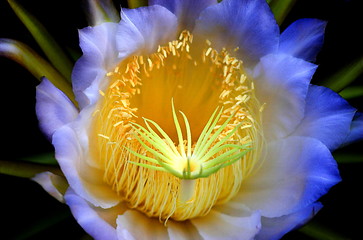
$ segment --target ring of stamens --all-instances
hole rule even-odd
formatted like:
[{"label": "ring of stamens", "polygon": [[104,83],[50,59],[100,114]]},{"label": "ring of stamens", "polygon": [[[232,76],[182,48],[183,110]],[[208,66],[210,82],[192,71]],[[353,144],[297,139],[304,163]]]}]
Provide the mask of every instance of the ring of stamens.
[{"label": "ring of stamens", "polygon": [[[259,151],[261,143],[259,133],[259,105],[254,96],[253,83],[245,75],[241,61],[233,57],[225,50],[218,52],[213,49],[210,42],[206,41],[205,48],[201,50],[192,48],[192,35],[185,30],[178,39],[158,48],[157,52],[148,56],[134,56],[120,63],[108,76],[110,83],[106,90],[100,92],[102,99],[93,115],[94,137],[90,138],[93,148],[92,157],[104,172],[104,179],[130,208],[137,209],[150,217],[158,217],[162,222],[170,218],[180,221],[206,215],[212,207],[230,200],[240,189],[242,181],[258,167]],[[179,119],[176,109],[181,113]]]}]

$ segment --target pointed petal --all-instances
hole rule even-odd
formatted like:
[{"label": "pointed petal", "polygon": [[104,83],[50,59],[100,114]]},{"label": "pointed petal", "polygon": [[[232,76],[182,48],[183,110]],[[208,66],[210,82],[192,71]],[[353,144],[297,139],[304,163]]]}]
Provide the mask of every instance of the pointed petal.
[{"label": "pointed petal", "polygon": [[291,56],[278,54],[280,55],[270,55],[263,57],[254,70],[253,76],[255,81],[256,94],[261,104],[266,103],[263,113],[263,120],[264,134],[267,140],[285,137],[294,131],[304,116],[305,104],[305,100],[308,90],[310,81],[315,71],[317,66],[313,64],[300,59],[295,58]]},{"label": "pointed petal", "polygon": [[337,165],[330,152],[325,145],[316,139],[304,137],[289,137],[282,140],[275,141],[270,143],[266,146],[266,158],[256,173],[251,177],[246,179],[241,187],[242,191],[231,201],[242,202],[252,210],[260,210],[262,216],[271,218],[275,217],[279,217],[293,213],[315,202],[333,186],[339,182],[340,178]]},{"label": "pointed petal", "polygon": [[73,104],[65,94],[57,88],[47,79],[43,78],[42,82],[38,86],[36,90],[36,111],[39,122],[40,127],[44,134],[50,139],[53,133],[58,129],[64,125],[74,120],[78,115],[78,111]]},{"label": "pointed petal", "polygon": [[301,58],[307,61],[315,61],[317,53],[319,52],[323,44],[324,38],[324,33],[327,22],[316,19],[300,19],[291,24],[281,35],[280,40],[279,52],[282,53],[291,55],[298,58]]},{"label": "pointed petal", "polygon": [[276,218],[270,218],[262,217],[262,228],[260,232],[257,236],[256,240],[263,240],[267,239],[272,240],[277,240],[287,233],[291,231],[300,227],[306,223],[319,212],[319,210],[324,206],[318,202],[310,205],[298,211],[288,215]]},{"label": "pointed petal", "polygon": [[233,50],[238,47],[237,55],[244,61],[245,65],[252,66],[257,63],[261,57],[270,53],[277,51],[279,38],[279,28],[269,7],[265,0],[258,0],[254,1],[244,0],[225,0],[220,3],[209,7],[202,12],[199,19],[197,21],[193,34],[204,42],[207,39],[212,42],[212,46],[219,50],[225,47],[229,50]]},{"label": "pointed petal", "polygon": [[217,3],[217,0],[197,0],[199,1],[191,0],[150,0],[148,5],[160,5],[166,8],[177,16],[178,20],[178,26],[179,31],[187,30],[191,31],[194,27],[196,19],[197,19],[202,11],[209,6]]},{"label": "pointed petal", "polygon": [[34,177],[31,179],[41,185],[46,192],[47,192],[56,199],[61,202],[64,203],[64,199],[63,197],[68,187],[68,184],[65,178],[61,176],[56,175],[50,172],[44,172],[38,174]]},{"label": "pointed petal", "polygon": [[346,101],[333,91],[325,87],[310,85],[306,100],[305,114],[300,124],[292,135],[312,137],[319,140],[323,143],[332,151],[339,147],[344,141],[349,133],[352,120],[356,110]]},{"label": "pointed petal", "polygon": [[117,44],[117,48],[120,58],[124,58],[132,54],[149,54],[155,52],[158,46],[166,43],[171,40],[174,40],[176,36],[177,22],[176,16],[164,7],[157,5],[147,7],[142,7],[135,9],[122,9],[121,14],[121,21],[119,25],[116,38]]},{"label": "pointed petal", "polygon": [[168,234],[165,226],[161,223],[160,223],[158,219],[154,218],[150,218],[143,214],[138,211],[133,210],[129,210],[117,217],[117,234],[120,240],[121,239],[168,239]]},{"label": "pointed petal", "polygon": [[196,218],[190,220],[197,229],[200,235],[205,239],[211,240],[226,239],[244,239],[248,240],[250,239],[254,239],[255,235],[259,232],[261,227],[260,216],[259,212],[248,213],[244,216],[233,216],[229,215],[213,210],[204,217]]}]

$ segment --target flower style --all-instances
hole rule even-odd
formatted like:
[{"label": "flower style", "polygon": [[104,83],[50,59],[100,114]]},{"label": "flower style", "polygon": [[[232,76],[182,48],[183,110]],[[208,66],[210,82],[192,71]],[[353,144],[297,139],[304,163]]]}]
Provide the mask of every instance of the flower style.
[{"label": "flower style", "polygon": [[[78,222],[90,235],[98,239],[278,239],[288,232],[302,225],[317,213],[323,205],[317,200],[341,179],[331,152],[343,144],[362,138],[362,116],[336,93],[326,88],[309,84],[317,67],[313,62],[322,44],[326,22],[314,19],[297,20],[280,35],[278,26],[265,0],[225,0],[220,3],[212,0],[151,0],[150,6],[133,9],[122,9],[120,22],[115,14],[110,14],[112,22],[96,21],[97,25],[79,30],[80,45],[84,55],[77,61],[72,74],[73,89],[79,108],[62,92],[46,79],[38,86],[36,111],[43,131],[51,140],[56,152],[56,157],[69,185],[64,198]],[[64,199],[48,172],[34,178],[59,199]]]}]

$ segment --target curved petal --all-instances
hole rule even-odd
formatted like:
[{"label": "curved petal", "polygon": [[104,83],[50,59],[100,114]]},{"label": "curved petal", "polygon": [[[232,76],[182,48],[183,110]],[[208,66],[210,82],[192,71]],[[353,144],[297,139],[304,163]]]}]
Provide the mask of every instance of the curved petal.
[{"label": "curved petal", "polygon": [[197,0],[199,1],[191,0],[150,0],[148,5],[159,5],[163,6],[176,15],[178,19],[179,31],[185,30],[189,30],[189,31],[193,30],[196,20],[199,16],[202,10],[203,10],[209,6],[217,3],[217,0]]},{"label": "curved petal", "polygon": [[167,229],[169,236],[170,240],[183,240],[187,239],[196,240],[201,240],[203,239],[201,235],[198,232],[194,225],[192,225],[190,221],[185,221],[181,222],[170,220],[169,220],[167,224]]},{"label": "curved petal", "polygon": [[159,222],[159,220],[154,218],[150,218],[137,211],[133,210],[129,210],[117,217],[117,234],[120,239],[136,239],[134,240],[143,239],[168,239],[168,234],[166,228],[163,224]]},{"label": "curved petal", "polygon": [[65,176],[69,184],[77,194],[97,207],[109,208],[114,206],[119,203],[120,200],[116,193],[112,191],[111,187],[103,182],[103,171],[92,166],[90,166],[88,158],[89,158],[87,150],[82,149],[79,137],[71,126],[73,125],[70,124],[64,126],[53,134],[53,142],[52,142],[55,148],[56,157]]},{"label": "curved petal", "polygon": [[[99,95],[99,85],[105,77],[107,72],[113,69],[118,61],[120,61],[117,57],[116,42],[115,38],[118,24],[109,22],[98,25],[94,27],[88,27],[79,31],[80,44],[83,54],[81,58],[75,64],[72,74],[72,79],[73,87],[77,102],[78,102],[81,109],[88,105],[97,102]],[[93,83],[97,87],[90,87]]]},{"label": "curved petal", "polygon": [[356,110],[348,104],[349,103],[333,91],[327,88],[319,86],[310,85],[306,100],[305,115],[297,129],[296,129],[292,135],[312,137],[318,139],[328,147],[332,151],[339,147],[344,141],[350,131],[350,127]]},{"label": "curved petal", "polygon": [[340,177],[336,163],[327,147],[319,141],[313,138],[301,137],[288,137],[288,138],[269,143],[266,147],[266,158],[256,173],[247,178],[240,188],[243,189],[231,202],[243,202],[246,206],[252,210],[260,210],[262,216],[271,218],[284,216],[299,210],[315,202],[333,186],[340,181]]},{"label": "curved petal", "polygon": [[97,208],[90,205],[89,203],[79,196],[70,188],[66,193],[64,197],[67,205],[69,206],[73,215],[77,221],[87,233],[91,235],[94,239],[98,239],[117,240],[116,225],[116,219],[118,215],[123,213],[127,209],[123,206],[118,206],[108,209]]},{"label": "curved petal", "polygon": [[277,54],[279,55],[268,55],[262,58],[258,65],[254,68],[253,76],[256,87],[256,95],[261,104],[266,104],[263,113],[263,119],[264,135],[268,140],[272,139],[281,138],[286,136],[293,132],[301,121],[304,115],[306,95],[308,91],[310,81],[315,71],[317,66],[313,64],[297,58],[287,55]]},{"label": "curved petal", "polygon": [[56,199],[64,204],[64,200],[63,196],[65,192],[68,187],[68,184],[65,178],[61,176],[56,175],[50,172],[45,172],[37,174],[34,178],[31,179],[41,185],[46,192],[47,192]]},{"label": "curved petal", "polygon": [[363,115],[361,112],[357,112],[355,115],[351,124],[350,131],[347,137],[344,141],[343,146],[353,143],[357,141],[361,141],[363,138]]},{"label": "curved petal", "polygon": [[50,139],[54,132],[61,127],[66,124],[72,121],[76,118],[78,114],[78,110],[76,108],[66,95],[52,84],[47,78],[43,78],[42,82],[37,86],[36,93],[36,112],[39,122],[40,127],[43,133]]},{"label": "curved petal", "polygon": [[119,24],[116,36],[118,55],[121,59],[132,54],[149,54],[155,52],[159,45],[166,43],[171,40],[175,39],[177,27],[177,19],[175,15],[162,6],[156,5],[148,7],[142,7],[134,9],[123,9],[121,12],[121,21]]},{"label": "curved petal", "polygon": [[307,61],[315,61],[316,55],[320,50],[323,44],[324,38],[324,33],[327,22],[321,20],[315,19],[299,19],[293,23],[281,34],[280,41],[279,52],[282,53],[291,55],[298,58],[301,58]]},{"label": "curved petal", "polygon": [[250,239],[254,239],[255,235],[259,232],[261,227],[260,216],[258,212],[249,213],[245,216],[233,216],[219,212],[214,210],[210,210],[212,211],[204,217],[192,219],[190,220],[197,229],[200,235],[205,239],[211,240],[226,239],[242,239],[246,240]]},{"label": "curved petal", "polygon": [[262,228],[257,236],[256,240],[263,240],[267,239],[272,240],[277,240],[287,233],[291,231],[300,227],[306,223],[319,212],[319,210],[324,206],[318,202],[310,205],[298,211],[288,215],[276,218],[270,218],[262,217]]},{"label": "curved petal", "polygon": [[209,7],[201,13],[199,20],[198,18],[193,34],[204,41],[207,39],[211,41],[213,48],[221,49],[225,46],[228,50],[232,50],[238,47],[237,53],[240,59],[244,61],[245,65],[250,66],[254,65],[263,56],[277,51],[279,39],[279,28],[269,7],[265,0],[257,0],[253,1],[247,0],[225,0],[220,3]]}]

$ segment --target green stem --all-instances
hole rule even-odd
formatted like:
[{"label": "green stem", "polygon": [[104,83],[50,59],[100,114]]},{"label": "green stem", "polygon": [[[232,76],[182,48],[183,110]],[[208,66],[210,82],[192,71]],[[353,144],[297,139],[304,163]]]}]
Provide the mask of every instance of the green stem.
[{"label": "green stem", "polygon": [[131,8],[137,8],[142,6],[146,6],[148,5],[148,1],[146,0],[128,0],[128,7]]},{"label": "green stem", "polygon": [[71,75],[73,64],[69,59],[62,49],[56,42],[41,23],[14,0],[8,0],[9,4],[15,13],[23,23],[30,32],[43,51],[50,61],[61,74],[70,82],[71,80]]},{"label": "green stem", "polygon": [[40,164],[28,163],[17,161],[8,161],[0,160],[0,174],[4,174],[19,177],[27,178],[31,178],[35,176],[36,174],[47,171],[51,172],[57,175],[63,175],[59,167],[54,166],[50,165],[44,165]]},{"label": "green stem", "polygon": [[358,59],[357,59],[344,67],[336,73],[321,83],[322,85],[327,87],[337,92],[341,91],[343,89],[353,82],[355,80],[363,73],[363,57]]},{"label": "green stem", "polygon": [[40,81],[42,77],[46,77],[50,81],[59,89],[66,94],[71,101],[77,106],[77,102],[76,102],[72,88],[70,84],[58,71],[54,69],[52,65],[41,57],[34,51],[26,45],[18,41],[13,40],[9,39],[0,39],[0,56],[4,56],[18,63],[27,69],[33,75]]},{"label": "green stem", "polygon": [[335,232],[327,228],[315,223],[310,223],[300,229],[299,230],[299,231],[312,238],[318,240],[346,240],[349,238],[346,238]]},{"label": "green stem", "polygon": [[275,16],[276,20],[279,25],[281,25],[292,8],[296,2],[296,0],[270,0],[272,1],[268,1],[270,5],[270,7]]}]

